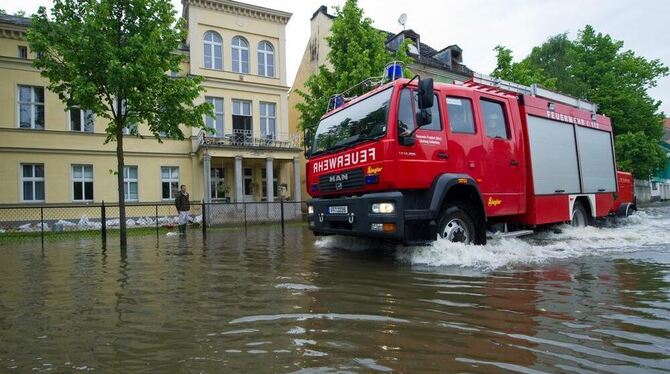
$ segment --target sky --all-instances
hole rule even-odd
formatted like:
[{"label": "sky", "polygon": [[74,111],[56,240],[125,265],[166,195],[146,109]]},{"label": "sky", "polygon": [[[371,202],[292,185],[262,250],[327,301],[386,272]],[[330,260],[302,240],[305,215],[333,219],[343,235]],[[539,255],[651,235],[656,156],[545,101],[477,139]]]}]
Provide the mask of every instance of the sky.
[{"label": "sky", "polygon": [[[516,60],[526,57],[533,47],[540,44],[551,36],[565,32],[573,39],[586,24],[591,24],[597,31],[609,34],[615,39],[624,41],[624,49],[629,49],[648,59],[657,59],[670,67],[670,29],[667,25],[670,14],[670,1],[662,0],[497,0],[422,0],[418,1],[396,0],[359,0],[359,5],[374,22],[375,27],[393,32],[401,31],[402,27],[397,20],[401,13],[407,13],[406,27],[420,34],[422,42],[438,50],[452,44],[458,44],[463,50],[463,62],[474,71],[489,74],[495,66],[495,53],[492,49],[497,45],[504,45],[512,50]],[[322,5],[326,5],[333,14],[332,6],[344,4],[344,0],[245,0],[249,3],[290,12],[294,14],[287,26],[287,70],[289,86],[293,80],[306,46],[310,31],[310,16]],[[0,0],[0,8],[11,14],[18,10],[24,10],[29,14],[35,12],[40,5],[50,6],[51,0]],[[663,102],[661,109],[670,117],[670,76],[659,80],[659,85],[649,91],[652,97]],[[181,15],[181,0],[171,0]]]}]

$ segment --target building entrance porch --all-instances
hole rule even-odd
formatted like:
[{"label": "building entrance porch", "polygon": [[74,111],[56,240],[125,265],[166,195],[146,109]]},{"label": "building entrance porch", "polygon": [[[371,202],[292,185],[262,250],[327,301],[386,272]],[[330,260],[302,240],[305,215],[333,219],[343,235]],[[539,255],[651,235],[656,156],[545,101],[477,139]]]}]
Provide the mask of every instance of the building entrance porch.
[{"label": "building entrance porch", "polygon": [[299,157],[288,158],[272,157],[245,157],[241,155],[229,156],[220,156],[205,154],[202,158],[204,181],[203,185],[205,202],[258,202],[265,201],[269,202],[278,201],[281,197],[285,200],[301,201],[300,170]]}]

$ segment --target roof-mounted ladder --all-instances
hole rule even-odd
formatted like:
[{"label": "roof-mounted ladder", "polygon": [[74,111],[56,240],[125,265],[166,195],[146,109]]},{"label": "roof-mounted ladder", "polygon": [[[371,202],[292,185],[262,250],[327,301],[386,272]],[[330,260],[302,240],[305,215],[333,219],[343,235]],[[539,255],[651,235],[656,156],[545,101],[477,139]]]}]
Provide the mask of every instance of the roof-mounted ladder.
[{"label": "roof-mounted ladder", "polygon": [[568,105],[577,108],[587,110],[593,113],[597,113],[597,104],[583,100],[564,94],[552,91],[542,87],[537,84],[532,84],[531,86],[527,86],[504,80],[480,73],[474,73],[473,77],[470,82],[482,85],[495,87],[505,91],[534,96],[543,98],[551,101]]}]

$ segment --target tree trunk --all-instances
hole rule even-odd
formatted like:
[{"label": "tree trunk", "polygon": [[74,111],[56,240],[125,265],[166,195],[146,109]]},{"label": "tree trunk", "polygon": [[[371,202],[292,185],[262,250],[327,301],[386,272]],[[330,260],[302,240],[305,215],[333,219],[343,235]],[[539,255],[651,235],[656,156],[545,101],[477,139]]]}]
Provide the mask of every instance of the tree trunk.
[{"label": "tree trunk", "polygon": [[[121,249],[125,249],[127,245],[126,221],[124,185],[124,165],[123,142],[123,126],[120,122],[122,121],[117,121],[116,136],[116,140],[117,146],[116,150],[117,160],[117,173],[118,195],[119,214],[120,244]],[[119,104],[122,100],[118,100]]]}]

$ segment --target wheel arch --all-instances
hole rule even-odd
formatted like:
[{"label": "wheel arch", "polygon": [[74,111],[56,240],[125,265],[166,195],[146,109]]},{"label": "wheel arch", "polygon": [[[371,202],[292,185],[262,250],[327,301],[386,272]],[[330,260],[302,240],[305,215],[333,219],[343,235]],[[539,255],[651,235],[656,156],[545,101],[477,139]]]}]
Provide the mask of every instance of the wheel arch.
[{"label": "wheel arch", "polygon": [[442,211],[453,202],[458,201],[463,203],[458,205],[468,205],[475,210],[477,227],[476,228],[476,241],[485,245],[486,239],[486,223],[487,219],[481,192],[477,183],[469,175],[459,174],[441,174],[435,181],[431,189],[431,197],[430,210],[435,218],[437,219]]},{"label": "wheel arch", "polygon": [[433,182],[431,194],[430,210],[436,214],[438,214],[444,206],[446,202],[452,201],[458,198],[471,202],[481,216],[486,222],[486,216],[481,192],[477,183],[469,175],[463,174],[442,174]]}]

